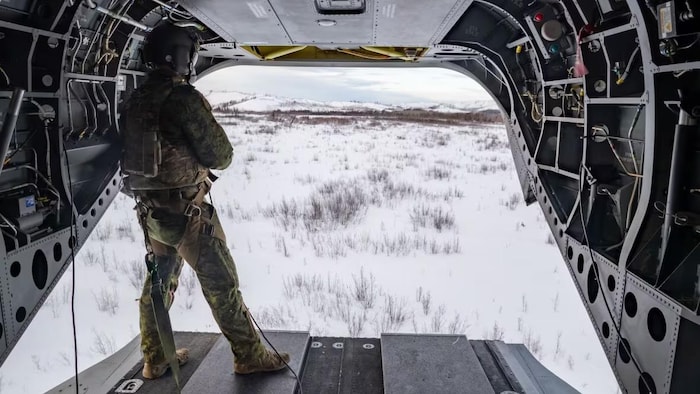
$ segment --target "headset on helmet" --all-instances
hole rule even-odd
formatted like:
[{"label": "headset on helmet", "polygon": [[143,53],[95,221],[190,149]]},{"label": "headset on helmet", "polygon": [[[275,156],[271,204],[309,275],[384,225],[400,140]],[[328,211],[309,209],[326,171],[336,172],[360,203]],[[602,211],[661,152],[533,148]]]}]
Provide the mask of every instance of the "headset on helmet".
[{"label": "headset on helmet", "polygon": [[143,49],[144,60],[147,66],[154,68],[158,66],[166,66],[181,75],[189,75],[193,73],[199,49],[200,42],[198,34],[190,28],[180,27],[174,25],[166,22],[153,29],[146,38]]}]

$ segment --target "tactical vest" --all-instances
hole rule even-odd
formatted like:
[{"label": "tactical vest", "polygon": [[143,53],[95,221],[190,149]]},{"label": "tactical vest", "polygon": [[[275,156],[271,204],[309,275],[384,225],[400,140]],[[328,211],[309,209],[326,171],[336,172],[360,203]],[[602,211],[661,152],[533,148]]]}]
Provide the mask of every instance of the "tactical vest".
[{"label": "tactical vest", "polygon": [[151,190],[179,188],[198,184],[206,178],[208,169],[200,164],[198,160],[177,130],[162,130],[161,110],[174,89],[189,88],[185,85],[180,87],[171,82],[149,86],[148,82],[134,93],[127,104],[123,133],[123,141],[122,172],[126,175],[125,182],[127,188],[133,190]]}]

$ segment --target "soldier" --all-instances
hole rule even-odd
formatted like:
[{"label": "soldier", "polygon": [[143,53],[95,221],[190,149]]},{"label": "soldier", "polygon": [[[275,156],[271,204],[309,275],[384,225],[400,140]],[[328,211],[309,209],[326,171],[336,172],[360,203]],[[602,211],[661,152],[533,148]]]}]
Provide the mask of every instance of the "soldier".
[{"label": "soldier", "polygon": [[[199,42],[195,32],[166,23],[155,28],[147,37],[143,50],[145,61],[152,69],[143,85],[133,92],[122,115],[124,152],[122,163],[125,189],[136,199],[147,244],[157,264],[159,276],[165,285],[164,302],[167,308],[171,305],[184,258],[196,273],[206,299],[222,332],[229,341],[235,357],[234,372],[241,374],[281,370],[290,359],[287,353],[278,354],[265,348],[252,324],[249,312],[242,299],[235,265],[226,245],[224,233],[213,206],[203,201],[211,186],[210,169],[225,169],[232,161],[233,149],[223,129],[216,121],[206,100],[188,81],[196,61]],[[144,356],[143,377],[151,380],[162,376],[169,366],[160,342],[151,296],[151,282],[149,273],[140,301],[141,348]],[[179,365],[187,361],[188,349],[178,349],[176,354]]]}]

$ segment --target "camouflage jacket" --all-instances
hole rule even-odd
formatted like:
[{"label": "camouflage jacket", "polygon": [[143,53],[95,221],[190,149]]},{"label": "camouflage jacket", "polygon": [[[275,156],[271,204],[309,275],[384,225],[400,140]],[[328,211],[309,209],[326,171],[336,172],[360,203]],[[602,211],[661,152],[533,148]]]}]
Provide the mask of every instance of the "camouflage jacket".
[{"label": "camouflage jacket", "polygon": [[[233,149],[223,129],[217,122],[211,112],[211,107],[203,96],[181,76],[163,69],[152,71],[143,85],[133,92],[122,114],[122,129],[123,148],[122,167],[125,174],[125,186],[132,190],[149,190],[178,188],[198,184],[206,178],[210,169],[224,169],[230,165],[233,155]],[[155,130],[160,144],[160,157],[156,159],[158,170],[156,176],[149,176],[142,173],[127,170],[124,161],[142,160],[143,155],[147,155],[144,146],[144,133]]]}]

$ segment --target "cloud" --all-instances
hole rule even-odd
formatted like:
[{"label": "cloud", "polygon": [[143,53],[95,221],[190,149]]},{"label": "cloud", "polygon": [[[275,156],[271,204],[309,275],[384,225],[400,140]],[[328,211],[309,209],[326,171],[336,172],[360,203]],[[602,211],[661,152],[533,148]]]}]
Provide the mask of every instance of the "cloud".
[{"label": "cloud", "polygon": [[439,68],[356,68],[256,66],[236,66],[224,70],[220,70],[197,81],[196,86],[203,91],[234,91],[327,101],[356,101],[379,102],[394,104],[425,102],[459,103],[476,100],[486,100],[490,99],[487,93],[472,79],[455,71]]}]

